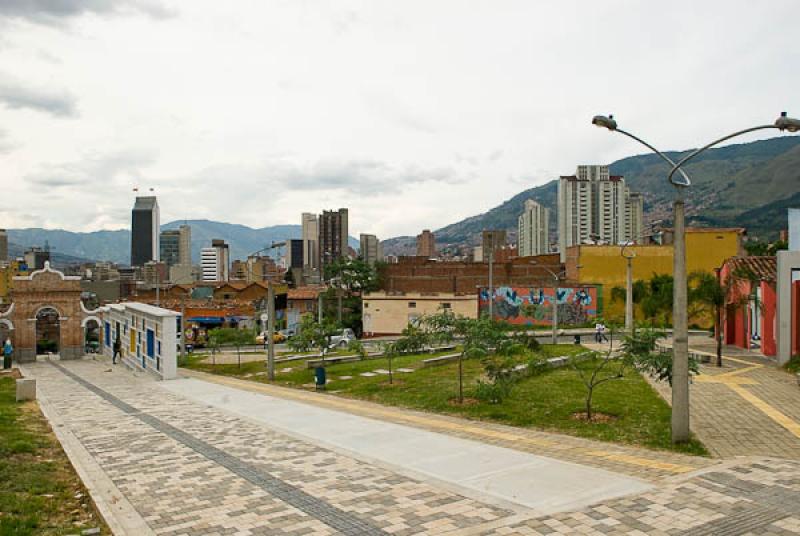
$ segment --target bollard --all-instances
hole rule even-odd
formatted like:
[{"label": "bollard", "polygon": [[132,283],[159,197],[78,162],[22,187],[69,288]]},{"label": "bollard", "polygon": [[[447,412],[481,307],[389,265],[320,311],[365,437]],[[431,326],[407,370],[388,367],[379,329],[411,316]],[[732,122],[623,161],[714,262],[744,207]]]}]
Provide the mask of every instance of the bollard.
[{"label": "bollard", "polygon": [[21,401],[36,400],[36,380],[31,378],[16,379],[16,401],[19,402]]},{"label": "bollard", "polygon": [[315,378],[315,386],[317,390],[324,390],[326,383],[326,372],[325,368],[320,366],[315,368],[314,372]]}]

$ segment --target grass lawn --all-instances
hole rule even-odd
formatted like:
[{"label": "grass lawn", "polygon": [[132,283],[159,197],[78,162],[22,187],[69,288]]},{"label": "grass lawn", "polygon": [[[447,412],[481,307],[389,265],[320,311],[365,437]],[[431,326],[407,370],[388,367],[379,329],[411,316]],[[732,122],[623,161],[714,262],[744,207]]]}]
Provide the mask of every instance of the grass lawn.
[{"label": "grass lawn", "polygon": [[100,527],[103,535],[111,533],[98,514],[88,494],[35,402],[15,403],[15,379],[2,377],[0,381],[0,535],[50,535],[79,534],[83,529]]},{"label": "grass lawn", "polygon": [[[473,398],[477,380],[483,377],[484,370],[479,360],[464,361],[464,387],[468,402],[460,406],[455,399],[458,389],[457,362],[421,369],[421,361],[432,355],[425,354],[393,358],[392,368],[416,368],[414,373],[394,373],[394,382],[391,386],[386,375],[363,377],[359,373],[388,368],[388,359],[382,358],[327,366],[328,392],[336,395],[373,401],[378,403],[496,422],[516,426],[549,430],[595,439],[639,445],[651,448],[675,450],[692,454],[708,454],[705,449],[696,439],[685,445],[672,445],[670,438],[670,408],[638,372],[628,371],[623,379],[605,383],[595,389],[593,410],[613,416],[611,421],[587,423],[572,416],[585,408],[586,389],[576,371],[570,367],[547,371],[537,376],[523,378],[516,383],[509,397],[499,404],[481,402]],[[276,384],[299,388],[309,388],[314,382],[313,371],[295,365],[290,373],[276,372]],[[190,368],[226,375],[239,376],[264,370],[264,363],[252,363],[238,371],[235,365],[217,366],[190,364]],[[566,355],[586,351],[583,347],[571,345],[542,345],[542,353],[547,356]],[[248,379],[267,383],[265,376],[256,376]],[[348,380],[340,380],[340,376],[353,376]],[[527,357],[520,357],[518,362],[527,362]],[[582,363],[581,367],[590,368],[590,363]]]}]

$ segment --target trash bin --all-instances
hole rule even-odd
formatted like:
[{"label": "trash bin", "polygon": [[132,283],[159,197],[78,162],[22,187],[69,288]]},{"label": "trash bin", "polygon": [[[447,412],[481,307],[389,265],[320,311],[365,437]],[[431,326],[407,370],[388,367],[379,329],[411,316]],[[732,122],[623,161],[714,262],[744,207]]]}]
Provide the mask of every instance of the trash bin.
[{"label": "trash bin", "polygon": [[576,345],[580,345],[581,343],[581,336],[579,335],[574,335],[574,344]]},{"label": "trash bin", "polygon": [[10,369],[12,365],[12,358],[10,354],[8,355],[4,355],[3,360],[3,368],[6,369]]},{"label": "trash bin", "polygon": [[325,368],[320,366],[315,368],[314,371],[315,379],[315,383],[316,389],[325,389],[326,379],[326,372]]}]

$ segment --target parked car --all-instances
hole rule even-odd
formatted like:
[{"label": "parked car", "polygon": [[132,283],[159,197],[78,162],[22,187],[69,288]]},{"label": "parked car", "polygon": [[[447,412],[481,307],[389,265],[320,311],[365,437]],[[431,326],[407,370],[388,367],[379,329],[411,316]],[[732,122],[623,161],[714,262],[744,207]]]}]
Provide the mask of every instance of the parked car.
[{"label": "parked car", "polygon": [[[286,337],[284,334],[278,331],[273,334],[273,343],[278,344],[286,341]],[[264,344],[267,339],[267,333],[262,331],[256,338],[256,344]]]},{"label": "parked car", "polygon": [[341,348],[346,348],[350,342],[357,339],[353,330],[349,328],[346,328],[339,331],[334,335],[330,339],[330,343],[329,347],[332,348],[336,347]]}]

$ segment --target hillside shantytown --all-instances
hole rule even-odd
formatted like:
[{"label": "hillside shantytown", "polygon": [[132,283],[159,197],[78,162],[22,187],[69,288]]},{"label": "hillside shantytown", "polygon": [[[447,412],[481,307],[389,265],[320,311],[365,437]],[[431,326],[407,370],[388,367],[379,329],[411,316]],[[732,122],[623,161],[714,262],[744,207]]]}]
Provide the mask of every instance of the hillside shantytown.
[{"label": "hillside shantytown", "polygon": [[0,535],[215,535],[800,534],[800,118],[790,25],[800,14],[795,3],[551,5],[371,2],[276,4],[110,0],[90,3],[0,3],[0,158],[4,163],[0,227]]}]

